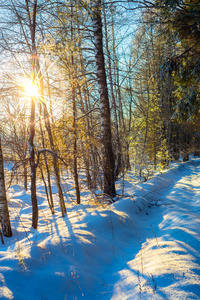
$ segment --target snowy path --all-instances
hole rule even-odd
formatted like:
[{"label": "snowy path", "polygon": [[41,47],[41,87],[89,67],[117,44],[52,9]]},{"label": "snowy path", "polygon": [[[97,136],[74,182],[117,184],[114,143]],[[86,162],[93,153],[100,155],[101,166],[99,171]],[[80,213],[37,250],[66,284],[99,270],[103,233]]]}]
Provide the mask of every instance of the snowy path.
[{"label": "snowy path", "polygon": [[30,226],[31,218],[30,195],[19,190],[15,187],[11,196],[17,215],[17,208],[21,222],[16,216],[12,221],[12,226],[16,228],[14,235],[11,239],[5,239],[6,245],[0,245],[0,299],[33,300],[71,300],[75,299],[98,300],[153,299],[166,300],[200,299],[200,160],[198,159],[187,163],[176,165],[170,170],[133,189],[134,183],[131,176],[125,180],[125,197],[121,199],[109,207],[101,208],[82,204],[78,206],[68,206],[68,216],[63,219],[60,216],[58,203],[56,216],[52,217],[46,205],[43,188],[39,186],[40,212],[39,228],[35,232]]},{"label": "snowy path", "polygon": [[[114,294],[112,299],[200,299],[200,168],[199,163],[194,162],[183,165],[178,168],[178,172],[170,170],[168,175],[163,177],[171,186],[165,195],[158,189],[152,196],[158,199],[162,197],[162,202],[166,204],[162,208],[155,209],[148,222],[144,226],[151,227],[153,234],[142,243],[141,249],[133,259],[127,262],[127,268],[120,271],[120,277],[119,281],[115,286]],[[142,240],[142,234],[139,233],[140,239]]]}]

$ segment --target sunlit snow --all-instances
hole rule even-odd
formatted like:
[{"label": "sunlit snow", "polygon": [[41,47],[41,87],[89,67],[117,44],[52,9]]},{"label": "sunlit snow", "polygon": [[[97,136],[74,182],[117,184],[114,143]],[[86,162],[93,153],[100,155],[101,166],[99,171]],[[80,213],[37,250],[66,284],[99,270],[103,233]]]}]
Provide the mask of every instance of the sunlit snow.
[{"label": "sunlit snow", "polygon": [[[44,187],[38,183],[39,222],[37,231],[31,227],[31,206],[30,191],[26,192],[18,185],[12,185],[8,192],[9,207],[12,224],[13,238],[4,238],[5,245],[0,244],[0,299],[33,300],[50,299],[121,299],[169,299],[173,300],[192,299],[200,299],[200,159],[193,159],[189,162],[173,164],[170,169],[144,183],[136,184],[134,177],[130,172],[123,181],[117,181],[118,197],[113,205],[97,204],[97,200],[93,194],[86,190],[82,194],[82,204],[78,206],[70,199],[74,197],[66,194],[67,216],[61,217],[55,184],[53,188],[56,214],[52,216],[48,207]],[[63,188],[72,186],[72,181],[67,179],[63,181]],[[121,195],[124,184],[124,196]]]}]

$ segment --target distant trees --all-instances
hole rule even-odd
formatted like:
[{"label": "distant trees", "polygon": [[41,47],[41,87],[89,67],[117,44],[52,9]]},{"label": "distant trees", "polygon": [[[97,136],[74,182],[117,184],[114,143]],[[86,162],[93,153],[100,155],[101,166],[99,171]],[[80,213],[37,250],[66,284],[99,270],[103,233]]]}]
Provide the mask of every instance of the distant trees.
[{"label": "distant trees", "polygon": [[146,178],[152,168],[163,167],[167,166],[169,161],[179,159],[181,156],[184,161],[188,159],[190,153],[199,147],[199,129],[197,124],[199,116],[199,92],[198,75],[195,71],[198,69],[199,45],[198,30],[197,21],[199,12],[199,5],[195,6],[192,1],[185,4],[181,2],[165,1],[157,1],[154,8],[144,10],[142,16],[143,24],[138,29],[133,40],[132,51],[132,60],[131,64],[134,65],[134,70],[125,81],[126,96],[132,100],[132,118],[130,127],[132,134],[131,150],[133,154],[137,172],[142,177]]},{"label": "distant trees", "polygon": [[199,131],[196,126],[199,116],[200,101],[199,86],[198,82],[199,80],[199,49],[200,37],[199,28],[200,6],[198,1],[166,1],[164,4],[161,0],[162,5],[158,10],[161,21],[164,23],[165,34],[168,41],[174,41],[174,46],[173,50],[168,57],[165,57],[165,62],[163,65],[163,70],[168,77],[170,76],[174,82],[175,87],[173,92],[174,96],[174,100],[172,108],[173,116],[173,125],[172,123],[173,136],[177,135],[176,141],[179,145],[176,149],[182,154],[183,160],[187,160],[189,156],[189,152],[194,151],[197,146],[198,149]]}]

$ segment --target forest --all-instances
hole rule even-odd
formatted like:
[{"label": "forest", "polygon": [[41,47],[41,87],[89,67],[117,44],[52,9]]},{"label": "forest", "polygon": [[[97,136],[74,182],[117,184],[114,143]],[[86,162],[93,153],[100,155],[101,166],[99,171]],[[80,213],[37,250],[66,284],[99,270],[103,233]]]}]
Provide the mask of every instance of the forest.
[{"label": "forest", "polygon": [[[38,185],[43,185],[49,212],[65,218],[68,213],[68,199],[73,207],[80,207],[84,201],[84,190],[88,190],[92,196],[90,201],[111,204],[117,202],[124,193],[119,194],[116,187],[117,183],[131,173],[140,182],[146,183],[156,174],[168,169],[172,162],[188,162],[190,155],[200,156],[200,96],[199,92],[200,44],[200,0],[118,0],[0,0],[0,103],[1,107],[0,120],[0,235],[2,244],[5,238],[12,236],[13,230],[10,218],[14,218],[14,211],[9,209],[12,201],[9,196],[9,190],[15,185],[19,185],[31,198],[31,227],[35,230],[39,228],[38,219],[41,214],[39,206]],[[70,179],[70,187],[67,191],[63,185]],[[59,203],[59,210],[54,209]]]},{"label": "forest", "polygon": [[[80,189],[80,171],[84,178],[84,182],[90,190],[98,188],[111,198],[116,195],[115,186],[116,180],[131,168],[141,180],[147,180],[154,170],[165,168],[169,163],[182,157],[183,161],[188,160],[190,152],[199,155],[199,87],[198,83],[199,69],[199,41],[200,31],[199,24],[200,4],[196,1],[161,1],[155,2],[119,1],[110,1],[103,3],[99,1],[30,1],[1,1],[1,40],[0,44],[1,64],[1,141],[5,162],[12,165],[5,179],[9,182],[16,179],[24,182],[24,189],[31,181],[31,194],[33,213],[33,227],[37,228],[38,211],[36,183],[38,178],[43,180],[50,209],[54,214],[54,204],[51,188],[51,176],[55,176],[62,217],[66,212],[60,175],[67,170],[73,176],[77,204],[81,204]],[[1,157],[1,220],[3,233],[7,236],[11,235],[4,186],[3,166]]]}]

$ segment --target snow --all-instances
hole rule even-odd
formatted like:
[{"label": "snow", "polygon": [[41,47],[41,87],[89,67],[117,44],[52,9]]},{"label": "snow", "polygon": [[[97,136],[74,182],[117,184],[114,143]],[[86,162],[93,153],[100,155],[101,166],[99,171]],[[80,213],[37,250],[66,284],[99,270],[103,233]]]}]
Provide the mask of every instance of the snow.
[{"label": "snow", "polygon": [[[170,169],[160,174],[155,175],[152,179],[144,183],[136,184],[134,177],[130,172],[122,181],[117,182],[117,190],[120,195],[124,185],[124,196],[117,196],[117,201],[111,205],[99,205],[93,195],[87,191],[82,192],[82,204],[78,206],[69,200],[73,197],[73,190],[67,200],[67,217],[61,218],[56,187],[53,188],[56,213],[53,217],[48,207],[43,185],[38,185],[39,221],[38,229],[34,230],[31,226],[31,206],[30,191],[26,192],[18,185],[11,186],[8,193],[9,205],[13,234],[12,238],[4,238],[5,245],[0,244],[0,299],[28,300],[50,299],[124,299],[200,299],[200,176],[200,159],[193,159],[189,162],[173,164]],[[69,178],[65,183],[65,188],[72,188],[72,183]]]}]

